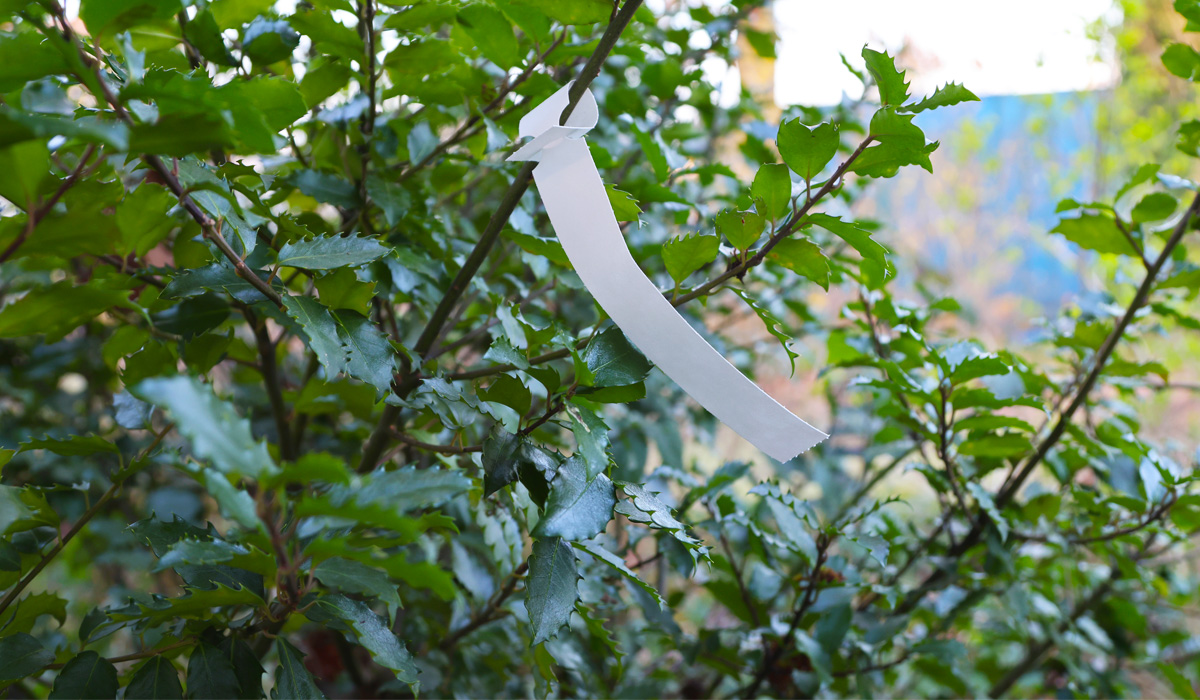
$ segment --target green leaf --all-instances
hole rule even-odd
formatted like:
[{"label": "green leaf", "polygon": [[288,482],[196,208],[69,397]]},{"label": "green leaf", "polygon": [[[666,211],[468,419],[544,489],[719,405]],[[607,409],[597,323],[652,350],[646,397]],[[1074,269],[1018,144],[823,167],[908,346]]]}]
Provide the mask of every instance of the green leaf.
[{"label": "green leaf", "polygon": [[908,90],[909,84],[904,80],[905,72],[897,69],[891,56],[886,53],[878,52],[864,46],[862,53],[868,71],[874,80],[879,90],[881,103],[886,106],[893,106],[898,107],[906,102],[909,95]]},{"label": "green leaf", "polygon": [[278,261],[279,265],[315,270],[362,266],[387,254],[391,250],[374,238],[354,236],[318,237],[287,243],[279,251]]},{"label": "green leaf", "polygon": [[607,449],[609,444],[608,433],[609,429],[601,417],[591,410],[577,402],[573,401],[564,407],[571,422],[571,428],[578,446],[578,454],[584,458],[588,479],[592,479],[604,472],[609,464]]},{"label": "green leaf", "polygon": [[913,114],[900,114],[894,109],[886,107],[875,112],[870,125],[870,136],[879,143],[862,152],[849,168],[853,172],[870,177],[890,177],[896,174],[901,167],[908,165],[917,165],[932,173],[932,165],[929,156],[938,146],[937,142],[927,143],[923,132],[912,122]]},{"label": "green leaf", "polygon": [[168,411],[175,422],[178,431],[192,442],[193,453],[200,459],[209,459],[221,473],[247,476],[256,479],[276,473],[278,469],[269,455],[265,444],[254,439],[247,421],[241,418],[230,404],[216,397],[211,387],[190,376],[182,375],[168,378],[147,379],[139,384],[132,390],[135,395]]},{"label": "green leaf", "polygon": [[1170,684],[1175,695],[1179,698],[1187,700],[1193,700],[1199,697],[1192,683],[1173,663],[1165,662],[1161,662],[1156,665],[1164,675]]},{"label": "green leaf", "polygon": [[475,46],[481,54],[502,68],[507,69],[520,64],[523,58],[510,22],[497,10],[487,5],[471,4],[459,11],[457,17],[458,23],[474,41]]},{"label": "green leaf", "polygon": [[272,20],[261,16],[254,19],[245,29],[242,38],[242,52],[257,64],[269,64],[287,58],[299,44],[300,36],[285,20]]},{"label": "green leaf", "polygon": [[1031,441],[1027,436],[1015,433],[1005,433],[1003,434],[988,434],[978,438],[973,438],[961,444],[958,450],[960,454],[976,457],[991,458],[1007,458],[1026,453],[1032,449]]},{"label": "green leaf", "polygon": [[583,542],[572,542],[573,546],[586,552],[611,567],[640,588],[661,608],[665,607],[665,602],[661,597],[657,589],[653,586],[640,579],[636,573],[628,567],[623,559],[605,548],[595,541],[591,540]]},{"label": "green leaf", "polygon": [[312,297],[295,295],[284,296],[284,302],[288,315],[298,323],[303,330],[309,348],[314,352],[331,379],[347,369],[347,351],[343,342],[337,321],[329,309]]},{"label": "green leaf", "polygon": [[221,640],[219,647],[222,652],[230,661],[233,666],[240,690],[238,696],[239,700],[258,700],[263,697],[262,678],[265,672],[255,653],[245,641],[234,636],[228,636]]},{"label": "green leaf", "polygon": [[521,381],[512,375],[502,374],[495,379],[487,388],[479,390],[479,397],[486,401],[496,402],[511,408],[522,416],[528,413],[532,406],[532,395],[529,389]]},{"label": "green leaf", "polygon": [[807,239],[789,237],[782,240],[771,250],[768,256],[771,260],[816,283],[828,292],[829,287],[830,265],[829,259],[824,254],[819,246]]},{"label": "green leaf", "polygon": [[[236,478],[235,473],[229,473],[211,469],[203,469],[198,476],[219,507],[223,516],[237,523],[248,530],[260,530],[264,527],[257,515],[257,509],[253,498],[245,491],[231,483],[231,477]],[[276,469],[273,465],[271,470],[263,473],[259,476],[269,476],[274,474]]]},{"label": "green leaf", "polygon": [[80,3],[79,16],[86,26],[91,36],[105,35],[112,36],[126,28],[156,20],[162,20],[172,16],[182,9],[178,0],[91,0]]},{"label": "green leaf", "polygon": [[389,393],[396,367],[396,353],[385,335],[367,318],[353,311],[340,310],[333,313],[338,323],[339,336],[346,350],[346,373],[369,384],[375,388],[377,397],[381,397]]},{"label": "green leaf", "polygon": [[365,595],[380,599],[388,605],[389,620],[394,620],[397,613],[402,606],[396,586],[383,571],[354,560],[337,557],[325,560],[313,569],[313,575],[324,584],[348,593]]},{"label": "green leaf", "polygon": [[666,531],[675,539],[689,549],[694,559],[707,555],[707,550],[701,542],[687,533],[685,525],[675,518],[670,507],[654,494],[642,486],[630,483],[621,483],[620,488],[626,494],[627,498],[618,502],[615,511],[624,515],[631,521],[644,524],[650,527]]},{"label": "green leaf", "polygon": [[654,172],[657,182],[664,182],[670,174],[670,168],[660,140],[653,135],[633,125],[631,129],[634,137],[641,149],[640,155],[649,162]]},{"label": "green leaf", "polygon": [[1030,423],[1016,417],[991,414],[976,414],[955,422],[954,429],[959,431],[970,430],[995,431],[1004,428],[1012,428],[1032,433],[1034,429]]},{"label": "green leaf", "polygon": [[638,215],[643,211],[639,208],[638,203],[629,193],[619,190],[613,185],[605,185],[606,190],[616,218],[617,222],[627,222],[638,221]]},{"label": "green leaf", "polygon": [[419,685],[417,667],[404,645],[381,619],[365,603],[347,598],[341,595],[326,595],[318,599],[306,616],[317,621],[332,619],[340,620],[350,626],[357,638],[359,644],[368,650],[375,662],[395,672],[397,679],[406,683],[415,694]]},{"label": "green leaf", "polygon": [[21,632],[0,638],[0,682],[14,681],[38,672],[46,666],[54,661],[54,652],[44,649],[40,641],[26,633]]},{"label": "green leaf", "polygon": [[778,340],[788,357],[791,373],[795,373],[795,359],[800,356],[791,347],[792,337],[785,332],[783,322],[772,314],[767,308],[752,297],[748,292],[735,288],[733,291],[747,303],[758,316],[770,334]]},{"label": "green leaf", "polygon": [[18,452],[28,452],[34,450],[46,450],[62,456],[90,456],[98,454],[107,454],[120,455],[120,450],[116,445],[97,436],[72,435],[66,438],[54,438],[47,436],[26,440],[19,445]]},{"label": "green leaf", "polygon": [[[50,616],[57,621],[60,626],[65,623],[67,616],[67,601],[56,594],[47,592],[26,595],[5,611],[3,617],[0,617],[0,629],[6,634],[18,632],[31,632],[37,620],[43,616]],[[18,557],[17,561],[19,566],[19,553],[14,549],[12,554]]]},{"label": "green leaf", "polygon": [[57,50],[36,31],[25,31],[21,32],[0,34],[0,92],[9,92],[19,88],[32,81],[54,74],[67,72],[69,68],[62,54]]},{"label": "green leaf", "polygon": [[994,502],[992,495],[983,486],[976,482],[968,482],[966,486],[967,491],[987,514],[999,532],[1002,541],[1006,539],[1009,531],[1009,527],[1007,522],[999,511]]},{"label": "green leaf", "polygon": [[279,663],[275,671],[275,686],[271,697],[280,700],[324,700],[325,697],[316,684],[312,676],[303,663],[304,655],[281,635],[274,640]]},{"label": "green leaf", "polygon": [[839,129],[835,124],[828,122],[809,128],[797,118],[780,124],[777,139],[777,148],[786,165],[807,182],[811,182],[836,155],[840,144]]},{"label": "green leaf", "polygon": [[719,237],[697,233],[670,239],[663,244],[662,255],[667,272],[677,284],[682,283],[689,275],[713,262],[719,253]]},{"label": "green leaf", "polygon": [[513,4],[518,6],[535,8],[552,19],[566,25],[589,24],[608,21],[613,12],[613,4],[608,0],[513,0]]},{"label": "green leaf", "polygon": [[278,132],[290,126],[308,112],[308,108],[299,90],[291,80],[275,77],[258,77],[251,80],[236,81],[232,84],[235,100],[244,102],[259,112],[272,132]]},{"label": "green leaf", "polygon": [[183,700],[183,690],[177,671],[172,662],[162,655],[152,657],[138,668],[128,685],[124,696],[126,700]]},{"label": "green leaf", "polygon": [[739,211],[732,209],[724,209],[716,217],[716,226],[718,233],[724,234],[726,238],[737,250],[742,251],[748,250],[760,237],[768,221],[763,215],[756,212]]},{"label": "green leaf", "polygon": [[[357,494],[358,503],[378,503],[400,512],[438,506],[470,489],[472,482],[464,473],[440,468],[420,469],[410,466],[393,471],[377,471],[372,474],[370,482],[363,485],[362,492]],[[336,493],[352,493],[351,488],[339,488]]]},{"label": "green leaf", "polygon": [[837,217],[821,213],[809,215],[804,224],[814,224],[836,235],[856,250],[863,257],[862,272],[872,284],[876,286],[893,273],[891,266],[887,259],[888,250],[872,238],[870,232],[862,228],[855,222],[846,222]]},{"label": "green leaf", "polygon": [[540,500],[544,502],[547,492],[546,480],[555,473],[558,466],[557,459],[525,438],[507,432],[498,427],[484,440],[482,462],[484,470],[484,497],[488,496],[521,478],[530,478],[530,482],[541,487]]},{"label": "green leaf", "polygon": [[1173,43],[1167,47],[1161,57],[1162,62],[1169,72],[1179,77],[1189,80],[1196,80],[1200,75],[1200,52],[1185,44],[1179,43]]},{"label": "green leaf", "polygon": [[73,700],[79,698],[115,698],[119,687],[117,673],[114,665],[93,651],[83,651],[72,659],[60,670],[49,695],[51,699]]},{"label": "green leaf", "polygon": [[[40,192],[41,185],[47,178],[49,163],[49,151],[45,143],[31,140],[15,144],[5,149],[0,150],[0,196],[24,210],[35,201]],[[4,39],[0,36],[0,47],[4,46]]]},{"label": "green leaf", "polygon": [[188,660],[187,675],[187,694],[189,699],[202,700],[226,700],[239,697],[240,688],[233,664],[219,648],[206,642],[201,642],[194,649]]},{"label": "green leaf", "polygon": [[220,65],[234,67],[240,65],[226,45],[222,36],[221,31],[211,11],[206,9],[197,13],[184,27],[184,36],[188,42],[198,50],[204,58],[213,63]]},{"label": "green leaf", "polygon": [[1097,252],[1136,256],[1136,252],[1111,217],[1102,215],[1085,213],[1078,217],[1061,220],[1051,232],[1060,234],[1070,241],[1083,248]]},{"label": "green leaf", "polygon": [[784,164],[772,163],[766,163],[761,165],[755,176],[751,188],[751,197],[758,201],[762,202],[761,208],[763,214],[776,221],[784,217],[791,209],[791,196],[792,184],[788,166]]},{"label": "green leaf", "polygon": [[593,375],[593,387],[623,386],[643,381],[653,366],[627,339],[622,331],[616,326],[612,326],[594,337],[584,352],[584,361]]},{"label": "green leaf", "polygon": [[598,474],[589,481],[587,469],[581,457],[572,457],[560,466],[551,486],[543,515],[532,535],[538,538],[560,537],[569,541],[587,540],[602,532],[611,519],[616,501],[613,483],[603,474]]},{"label": "green leaf", "polygon": [[287,182],[295,187],[304,194],[322,202],[348,209],[358,207],[358,193],[353,183],[341,177],[310,169],[301,169],[293,172],[287,178]]},{"label": "green leaf", "polygon": [[1131,218],[1134,223],[1141,223],[1159,221],[1169,218],[1177,209],[1178,203],[1174,196],[1164,192],[1154,192],[1143,197],[1133,208],[1131,212]]},{"label": "green leaf", "polygon": [[553,638],[568,623],[578,597],[578,578],[577,562],[571,546],[560,537],[536,539],[530,556],[525,605],[527,609],[533,636],[532,646]]},{"label": "green leaf", "polygon": [[[206,291],[226,292],[235,299],[247,303],[255,303],[267,299],[251,283],[238,275],[232,266],[222,262],[195,269],[187,270],[174,276],[163,290],[160,296],[165,299],[185,298],[202,294]],[[261,280],[266,281],[267,273],[255,272]],[[277,279],[272,283],[276,291],[282,291]]]},{"label": "green leaf", "polygon": [[970,101],[979,101],[978,97],[959,83],[950,82],[939,88],[930,96],[913,105],[898,109],[905,112],[916,113]]},{"label": "green leaf", "polygon": [[104,311],[115,306],[137,310],[136,306],[128,300],[129,291],[105,289],[95,284],[76,285],[72,280],[67,279],[45,288],[33,290],[0,310],[0,338],[12,338],[44,334],[46,343],[56,342],[79,326],[90,321]]}]

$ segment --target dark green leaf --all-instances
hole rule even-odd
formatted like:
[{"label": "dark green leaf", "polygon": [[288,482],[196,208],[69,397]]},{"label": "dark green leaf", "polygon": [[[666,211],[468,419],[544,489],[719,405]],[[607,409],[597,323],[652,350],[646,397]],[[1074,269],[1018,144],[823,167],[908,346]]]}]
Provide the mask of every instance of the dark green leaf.
[{"label": "dark green leaf", "polygon": [[622,331],[614,326],[600,333],[589,344],[583,356],[588,368],[594,376],[593,385],[598,387],[621,386],[637,383],[645,378],[653,366],[626,338]]},{"label": "dark green leaf", "polygon": [[599,474],[589,481],[587,469],[581,457],[573,457],[561,465],[553,481],[542,517],[532,535],[539,538],[561,538],[575,541],[588,539],[603,531],[612,517],[615,500],[613,483],[603,474]]},{"label": "dark green leaf", "polygon": [[68,700],[87,698],[115,698],[119,687],[117,673],[114,665],[93,651],[83,651],[69,661],[59,672],[49,696],[53,700],[57,699]]},{"label": "dark green leaf", "polygon": [[528,611],[533,637],[533,645],[549,640],[568,622],[578,596],[577,584],[579,578],[576,559],[571,546],[559,537],[535,540],[529,562],[529,572],[525,604]]},{"label": "dark green leaf", "polygon": [[390,249],[374,238],[354,236],[343,237],[337,236],[313,238],[287,243],[280,249],[278,260],[280,265],[316,270],[361,266],[379,258],[388,253]]},{"label": "dark green leaf", "polygon": [[365,595],[380,599],[387,604],[390,616],[392,620],[402,606],[396,586],[383,571],[354,560],[335,557],[324,561],[313,569],[313,575],[324,584],[348,593]]},{"label": "dark green leaf", "polygon": [[189,699],[200,700],[226,700],[239,697],[239,683],[233,664],[219,648],[202,641],[194,649],[189,658],[187,670],[187,695]]},{"label": "dark green leaf", "polygon": [[39,671],[54,660],[54,653],[44,648],[38,640],[26,633],[20,632],[0,638],[0,682],[18,680]]},{"label": "dark green leaf", "polygon": [[263,64],[273,63],[288,57],[299,44],[300,35],[284,20],[273,20],[259,16],[244,29],[242,40],[242,49],[244,54],[256,63]]},{"label": "dark green leaf", "polygon": [[385,623],[364,603],[338,595],[326,595],[317,600],[313,611],[306,615],[312,619],[330,618],[340,620],[350,626],[357,638],[359,644],[368,650],[375,662],[395,672],[397,678],[408,685],[415,693],[419,684],[417,668],[410,654]]},{"label": "dark green leaf", "polygon": [[280,663],[275,670],[275,686],[271,697],[278,700],[324,700],[325,696],[318,687],[303,662],[304,655],[283,637],[279,635],[274,642]]},{"label": "dark green leaf", "polygon": [[183,700],[183,690],[177,671],[172,662],[163,656],[158,655],[150,658],[135,672],[125,691],[125,700]]},{"label": "dark green leaf", "polygon": [[329,309],[312,297],[295,295],[285,296],[284,301],[288,315],[298,323],[303,330],[309,348],[314,352],[331,379],[346,370],[348,352],[344,345],[337,321]]}]

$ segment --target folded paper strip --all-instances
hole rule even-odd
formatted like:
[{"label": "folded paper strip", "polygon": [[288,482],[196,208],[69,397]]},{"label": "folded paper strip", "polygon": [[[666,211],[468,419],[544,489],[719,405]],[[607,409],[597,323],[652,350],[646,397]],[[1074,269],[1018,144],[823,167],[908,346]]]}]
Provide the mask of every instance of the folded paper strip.
[{"label": "folded paper strip", "polygon": [[507,159],[513,161],[537,161],[533,176],[551,222],[569,260],[589,291],[626,336],[662,371],[717,418],[768,455],[782,462],[790,459],[829,437],[788,411],[735,368],[682,317],[641,270],[628,250],[598,171],[583,136],[598,123],[598,109],[594,96],[587,90],[564,124],[560,125],[561,114],[568,104],[569,83],[525,116],[520,123],[519,136],[531,139]]}]

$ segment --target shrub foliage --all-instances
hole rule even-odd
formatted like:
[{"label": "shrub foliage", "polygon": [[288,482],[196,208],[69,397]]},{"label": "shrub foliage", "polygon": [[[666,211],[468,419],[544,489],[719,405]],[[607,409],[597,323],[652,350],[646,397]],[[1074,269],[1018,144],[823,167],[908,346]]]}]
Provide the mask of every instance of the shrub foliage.
[{"label": "shrub foliage", "polygon": [[[1191,261],[1197,185],[1148,164],[1107,201],[1063,202],[1054,235],[1089,259],[1093,294],[1045,324],[1038,342],[1018,352],[959,337],[961,306],[906,274],[883,243],[889,222],[855,218],[851,205],[873,181],[912,166],[931,171],[938,146],[919,129],[920,114],[977,98],[958,83],[916,96],[891,56],[868,49],[846,65],[868,88],[865,101],[828,109],[791,108],[774,127],[749,92],[736,93],[713,67],[774,53],[774,36],[753,27],[754,3],[682,6],[657,17],[638,0],[309,1],[288,12],[265,0],[82,0],[76,17],[52,0],[0,2],[0,198],[0,685],[13,697],[547,696],[1123,695],[1147,672],[1172,693],[1192,693],[1194,643],[1174,609],[1195,602],[1195,581],[1179,563],[1200,521],[1188,445],[1142,438],[1141,401],[1169,381],[1165,338],[1196,330],[1200,270]],[[815,388],[801,413],[832,431],[833,439],[786,465],[702,460],[719,427],[654,368],[592,302],[553,236],[524,164],[506,164],[520,116],[572,78],[596,91],[603,112],[589,142],[636,260],[678,308],[745,372],[790,368]],[[1200,78],[1200,53],[1181,43],[1162,58],[1183,79]],[[1196,156],[1200,123],[1184,124],[1179,148]],[[1179,1],[1191,29],[1200,28],[1200,5]]]}]

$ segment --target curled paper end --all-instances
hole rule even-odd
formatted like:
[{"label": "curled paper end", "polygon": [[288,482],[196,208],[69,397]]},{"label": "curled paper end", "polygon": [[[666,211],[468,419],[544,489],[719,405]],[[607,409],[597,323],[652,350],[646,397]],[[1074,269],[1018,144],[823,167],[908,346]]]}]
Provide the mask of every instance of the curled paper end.
[{"label": "curled paper end", "polygon": [[606,313],[646,357],[717,418],[775,460],[786,462],[824,440],[829,436],[800,419],[759,388],[723,357],[682,317],[641,270],[629,252],[590,152],[583,137],[598,122],[598,106],[590,90],[586,90],[564,125],[560,125],[561,114],[569,101],[569,83],[525,116],[520,123],[520,136],[532,138],[507,159],[511,161],[537,161],[533,176],[547,212],[565,252],[582,281]]}]

